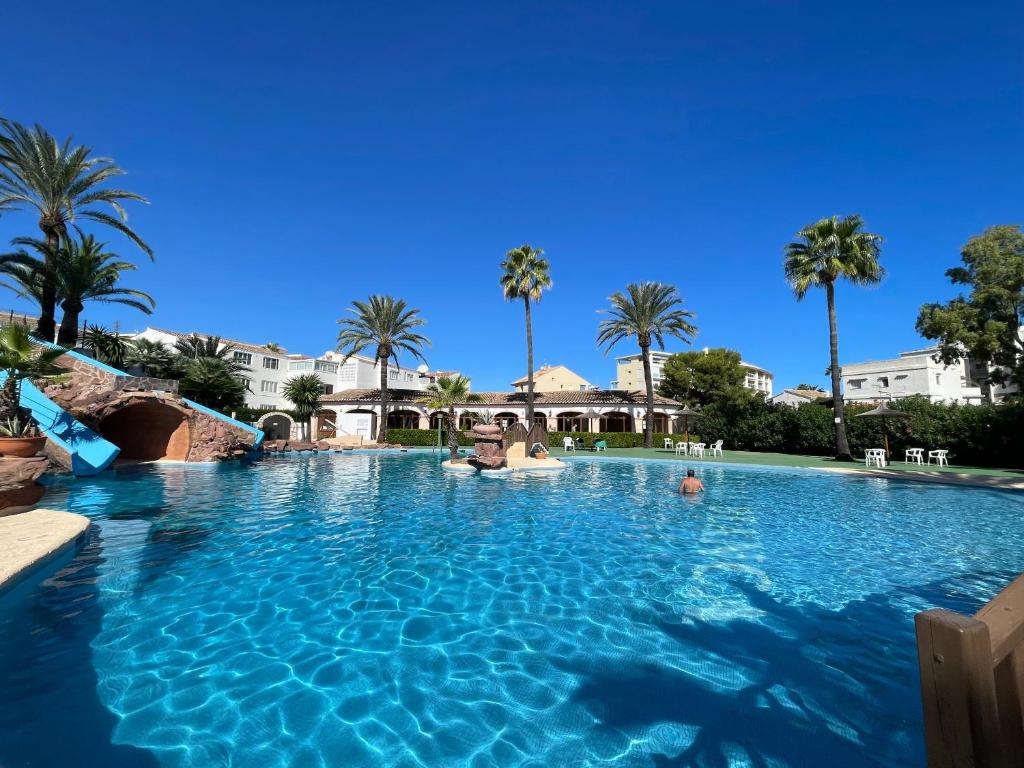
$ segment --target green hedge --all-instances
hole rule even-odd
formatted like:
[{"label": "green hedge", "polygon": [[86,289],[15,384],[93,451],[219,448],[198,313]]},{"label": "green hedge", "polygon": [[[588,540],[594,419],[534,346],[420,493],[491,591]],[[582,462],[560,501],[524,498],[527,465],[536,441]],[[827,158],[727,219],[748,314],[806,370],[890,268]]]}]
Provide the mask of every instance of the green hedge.
[{"label": "green hedge", "polygon": [[[935,404],[920,396],[898,401],[894,406],[910,414],[909,418],[887,420],[890,448],[895,458],[902,461],[904,448],[948,449],[954,463],[995,467],[1024,468],[1024,402],[998,405],[957,405]],[[835,450],[832,408],[811,402],[795,408],[755,401],[741,407],[707,406],[697,426],[705,434],[724,439],[726,448],[731,449],[831,456]],[[883,423],[878,418],[858,418],[857,414],[870,410],[874,406],[857,404],[846,407],[847,434],[853,456],[862,457],[865,449],[883,446]]]},{"label": "green hedge", "polygon": [[[595,440],[605,440],[609,448],[635,448],[643,446],[643,434],[632,432],[550,432],[549,437],[549,446],[553,449],[560,449],[563,445],[563,438],[567,436],[574,440],[582,438],[589,447]],[[660,449],[664,444],[664,440],[667,436],[674,441],[682,440],[682,435],[670,435],[662,433],[654,433],[653,446]],[[699,442],[700,438],[694,433],[690,433],[690,441]]]},{"label": "green hedge", "polygon": [[[406,446],[436,446],[438,442],[438,430],[409,429],[389,428],[387,432],[387,439],[389,443],[396,443]],[[459,445],[464,446],[471,446],[474,442],[460,432],[459,437]],[[441,429],[441,443],[443,447],[447,447],[447,432]]]}]

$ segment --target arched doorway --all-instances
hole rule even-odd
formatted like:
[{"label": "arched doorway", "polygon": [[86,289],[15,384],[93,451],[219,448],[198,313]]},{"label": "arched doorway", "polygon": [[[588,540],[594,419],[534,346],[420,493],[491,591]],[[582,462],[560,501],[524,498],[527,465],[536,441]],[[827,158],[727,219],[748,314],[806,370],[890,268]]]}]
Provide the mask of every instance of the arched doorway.
[{"label": "arched doorway", "polygon": [[133,403],[110,414],[99,423],[98,430],[103,437],[120,448],[119,459],[146,461],[154,461],[162,459],[177,460],[187,460],[191,439],[189,424],[184,411],[166,403],[154,400]]},{"label": "arched doorway", "polygon": [[333,438],[337,436],[337,416],[333,411],[327,410],[322,410],[316,416],[316,439],[321,440]]},{"label": "arched doorway", "polygon": [[445,421],[445,417],[444,413],[440,411],[437,411],[430,414],[429,419],[429,429],[437,431],[436,430],[444,427]]},{"label": "arched doorway", "polygon": [[518,414],[511,412],[501,412],[494,415],[493,422],[505,429],[518,422],[519,418]]},{"label": "arched doorway", "polygon": [[389,429],[418,429],[420,414],[414,411],[399,409],[400,410],[389,411],[387,419],[387,425]]},{"label": "arched doorway", "polygon": [[655,412],[653,415],[653,424],[652,426],[653,432],[658,433],[671,434],[671,424],[670,417],[664,413]]},{"label": "arched doorway", "polygon": [[534,424],[543,427],[547,429],[548,422],[547,415],[540,413],[534,413]]},{"label": "arched doorway", "polygon": [[278,412],[271,412],[263,416],[258,420],[257,425],[265,434],[266,440],[287,440],[291,438],[293,422],[292,418],[286,414]]},{"label": "arched doorway", "polygon": [[582,417],[582,413],[577,411],[570,411],[557,414],[555,422],[556,424],[556,431],[563,432],[584,432],[589,431],[589,420]]},{"label": "arched doorway", "polygon": [[339,415],[336,423],[339,429],[346,435],[361,436],[364,440],[372,441],[376,438],[377,422],[377,415],[375,410],[356,408]]},{"label": "arched doorway", "polygon": [[599,421],[599,431],[604,432],[633,432],[633,418],[628,413],[620,412],[611,412],[602,415]]}]

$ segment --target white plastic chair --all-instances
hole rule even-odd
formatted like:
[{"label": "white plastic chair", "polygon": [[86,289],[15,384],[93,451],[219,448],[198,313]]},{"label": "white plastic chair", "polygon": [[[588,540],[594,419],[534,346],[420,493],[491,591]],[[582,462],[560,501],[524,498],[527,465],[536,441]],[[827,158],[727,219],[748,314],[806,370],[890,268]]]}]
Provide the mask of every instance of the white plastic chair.
[{"label": "white plastic chair", "polygon": [[678,441],[675,445],[675,455],[686,455],[688,451],[688,443],[682,441]]},{"label": "white plastic chair", "polygon": [[575,445],[573,439],[566,435],[563,439],[563,453],[571,450],[574,451],[575,449]]},{"label": "white plastic chair", "polygon": [[948,457],[948,450],[944,449],[940,449],[938,450],[932,450],[928,452],[927,464],[931,465],[933,457],[936,461],[937,466],[949,466]]},{"label": "white plastic chair", "polygon": [[724,440],[720,439],[711,445],[709,449],[712,457],[717,456],[723,456],[723,450]]},{"label": "white plastic chair", "polygon": [[905,457],[904,464],[915,463],[919,465],[924,464],[924,449],[920,448],[909,448],[905,450]]},{"label": "white plastic chair", "polygon": [[673,449],[674,445],[671,438],[665,437],[663,443],[663,447],[666,449]]},{"label": "white plastic chair", "polygon": [[698,456],[703,459],[705,450],[705,443],[694,443],[691,448],[691,455]]},{"label": "white plastic chair", "polygon": [[884,468],[886,465],[885,449],[878,448],[880,449],[867,449],[865,452],[865,463],[868,468],[873,464],[880,468]]}]

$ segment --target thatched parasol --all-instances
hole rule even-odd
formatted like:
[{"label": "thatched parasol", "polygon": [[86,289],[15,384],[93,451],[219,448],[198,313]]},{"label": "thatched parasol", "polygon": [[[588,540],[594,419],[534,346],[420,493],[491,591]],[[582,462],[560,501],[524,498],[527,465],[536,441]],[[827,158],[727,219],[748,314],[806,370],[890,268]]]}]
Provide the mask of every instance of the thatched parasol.
[{"label": "thatched parasol", "polygon": [[689,423],[691,418],[695,419],[701,417],[702,413],[685,406],[676,410],[675,413],[676,417],[683,419],[684,431],[684,438],[685,442],[689,443]]},{"label": "thatched parasol", "polygon": [[887,418],[909,418],[910,414],[904,411],[891,408],[887,402],[881,405],[868,411],[856,415],[857,418],[864,417],[882,418],[884,445],[885,452],[887,459],[890,455],[888,435]]}]

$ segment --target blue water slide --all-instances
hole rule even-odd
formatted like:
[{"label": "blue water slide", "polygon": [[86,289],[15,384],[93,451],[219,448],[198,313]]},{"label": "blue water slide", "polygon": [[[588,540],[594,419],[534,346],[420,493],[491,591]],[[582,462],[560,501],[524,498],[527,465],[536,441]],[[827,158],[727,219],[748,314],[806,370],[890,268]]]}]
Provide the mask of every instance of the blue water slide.
[{"label": "blue water slide", "polygon": [[[21,385],[20,405],[30,411],[44,434],[55,444],[70,456],[72,474],[79,476],[87,476],[96,474],[108,468],[119,454],[120,449],[87,427],[44,395],[34,384],[24,380]],[[6,374],[0,371],[0,385],[6,378]]]},{"label": "blue water slide", "polygon": [[251,425],[229,417],[210,408],[183,397],[182,396],[181,400],[192,408],[217,418],[237,428],[253,433],[255,436],[253,447],[258,448],[263,442],[265,435],[263,431]]}]

